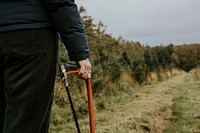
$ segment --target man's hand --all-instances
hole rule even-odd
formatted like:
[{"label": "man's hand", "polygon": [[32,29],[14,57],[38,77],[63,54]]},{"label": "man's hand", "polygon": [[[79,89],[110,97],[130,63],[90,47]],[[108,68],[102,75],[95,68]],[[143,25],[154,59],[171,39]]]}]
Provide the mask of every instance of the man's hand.
[{"label": "man's hand", "polygon": [[91,77],[91,72],[92,66],[88,58],[83,60],[78,61],[79,67],[80,65],[80,70],[78,74],[81,78],[86,79],[92,78]]}]

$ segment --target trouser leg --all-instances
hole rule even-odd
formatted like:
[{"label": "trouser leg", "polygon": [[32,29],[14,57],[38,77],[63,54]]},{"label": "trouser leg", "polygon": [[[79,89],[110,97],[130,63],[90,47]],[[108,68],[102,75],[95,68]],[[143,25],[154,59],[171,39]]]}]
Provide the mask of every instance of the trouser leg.
[{"label": "trouser leg", "polygon": [[[47,133],[49,125],[49,117],[50,115],[53,96],[53,90],[56,72],[57,58],[57,47],[54,43],[55,41],[51,42],[46,40],[44,40],[50,43],[46,44],[49,47],[47,51],[41,52],[38,55],[38,52],[27,57],[21,57],[21,55],[13,56],[8,55],[5,57],[4,70],[5,88],[4,86],[6,106],[4,122],[4,126],[3,133]],[[37,39],[32,39],[32,41],[27,43],[33,43],[33,41]],[[28,48],[21,48],[24,49],[28,50]],[[25,54],[24,50],[22,54]],[[34,48],[37,46],[33,46]],[[43,40],[42,38],[42,44]]]},{"label": "trouser leg", "polygon": [[4,78],[3,69],[4,57],[2,56],[0,56],[0,133],[4,132],[3,131],[3,126],[5,114],[5,102],[4,87]]}]

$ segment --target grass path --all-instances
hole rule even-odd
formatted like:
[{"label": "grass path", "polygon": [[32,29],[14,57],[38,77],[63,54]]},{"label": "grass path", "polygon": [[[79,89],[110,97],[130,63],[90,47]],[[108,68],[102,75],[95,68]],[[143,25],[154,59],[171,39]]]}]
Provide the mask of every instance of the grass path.
[{"label": "grass path", "polygon": [[128,95],[123,95],[121,99],[110,107],[110,109],[96,114],[97,128],[97,133],[130,133],[149,132],[160,133],[169,125],[171,113],[172,113],[171,107],[173,103],[173,98],[170,92],[172,89],[176,88],[176,86],[182,83],[187,75],[188,74],[183,74],[158,84],[154,85],[148,85],[138,89],[136,92]]},{"label": "grass path", "polygon": [[[200,87],[200,82],[194,79],[191,74],[185,73],[186,74],[179,75],[165,81],[153,85],[149,85],[138,88],[134,91],[130,93],[123,93],[119,96],[115,97],[115,96],[110,97],[110,99],[115,99],[115,102],[112,102],[112,104],[107,105],[106,109],[100,111],[96,111],[95,115],[96,133],[166,133],[200,133],[200,115],[199,111],[200,105],[200,91],[198,91]],[[75,128],[67,129],[69,128],[64,126],[55,127],[59,130],[51,130],[51,133],[75,133]],[[88,117],[83,119],[79,120],[81,127],[82,133],[88,133]],[[105,99],[105,103],[109,101],[109,99]]]},{"label": "grass path", "polygon": [[[183,97],[187,97],[187,105],[191,103],[192,98],[196,98],[195,102],[197,102],[192,105],[200,104],[200,95],[196,95],[199,94],[195,92],[193,94],[191,89],[194,88],[198,89],[199,86],[198,81],[194,81],[194,80],[190,74],[183,74],[162,82],[155,85],[148,85],[136,90],[134,93],[127,95],[123,95],[119,101],[114,104],[107,110],[96,114],[96,118],[97,124],[96,122],[97,133],[142,133],[149,132],[154,133],[171,132],[176,133],[174,132],[179,132],[178,129],[173,129],[175,125],[170,125],[171,119],[176,119],[172,117],[176,117],[178,116],[173,116],[174,112],[174,107],[177,97],[184,99]],[[193,128],[199,132],[200,127],[192,127],[188,127],[187,132],[189,128],[191,133]],[[193,116],[197,121],[199,116],[197,110],[199,109],[195,108],[196,115]],[[184,95],[181,95],[183,90],[179,88],[182,86],[186,90]],[[178,125],[174,128],[179,128],[183,125]],[[184,84],[189,84],[191,88],[189,88]],[[182,130],[180,130],[180,133],[183,133]],[[167,128],[169,130],[163,130]],[[187,96],[187,94],[192,96]],[[180,107],[175,107],[176,109]],[[179,100],[180,104],[182,104]],[[175,124],[176,122],[172,123]],[[180,111],[182,110],[177,110]]]},{"label": "grass path", "polygon": [[200,133],[200,111],[199,113],[200,105],[200,81],[194,79],[192,75],[189,74],[185,77],[184,82],[183,82],[177,86],[176,85],[176,89],[172,89],[171,93],[173,97],[173,101],[174,103],[172,107],[173,112],[171,117],[171,121],[170,125],[166,128],[165,132],[168,133],[173,133],[171,132],[178,133]]}]

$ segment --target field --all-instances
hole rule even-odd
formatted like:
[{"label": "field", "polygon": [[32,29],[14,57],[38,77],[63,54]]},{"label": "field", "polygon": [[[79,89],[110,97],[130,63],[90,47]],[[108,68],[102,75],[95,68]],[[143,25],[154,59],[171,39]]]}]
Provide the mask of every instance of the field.
[{"label": "field", "polygon": [[[95,108],[95,121],[96,133],[200,133],[200,115],[199,111],[200,105],[200,88],[199,71],[195,71],[191,73],[184,73],[163,81],[149,85],[133,87],[132,91],[120,92],[120,95],[111,95],[106,97],[94,98]],[[50,129],[50,133],[75,133],[76,131],[75,125],[72,119],[71,113],[69,105],[62,108],[54,105],[52,115]],[[80,128],[83,133],[89,133],[88,117],[87,113],[84,115],[78,115]],[[82,110],[78,110],[82,112],[87,112],[87,105]],[[102,108],[97,108],[97,105]],[[87,103],[85,101],[85,106]]]}]

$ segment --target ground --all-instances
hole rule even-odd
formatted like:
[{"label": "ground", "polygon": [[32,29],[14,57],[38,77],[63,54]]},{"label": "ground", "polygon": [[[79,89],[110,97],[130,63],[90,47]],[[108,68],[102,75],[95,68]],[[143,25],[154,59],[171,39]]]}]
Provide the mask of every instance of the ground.
[{"label": "ground", "polygon": [[[99,111],[95,110],[95,123],[96,133],[165,133],[200,133],[200,116],[198,109],[200,106],[200,91],[197,89],[200,88],[200,82],[194,78],[192,74],[188,73],[185,73],[156,84],[143,86],[136,89],[135,91],[123,94],[117,99],[114,103],[107,105],[106,109]],[[87,118],[80,120],[81,129],[83,133],[87,133],[89,129]],[[67,126],[65,127],[61,126],[60,130],[51,129],[51,133],[57,132],[58,133],[66,133],[70,132],[74,133],[75,129],[66,130],[62,129],[63,128],[68,128]],[[191,101],[193,103],[191,106]]]}]

